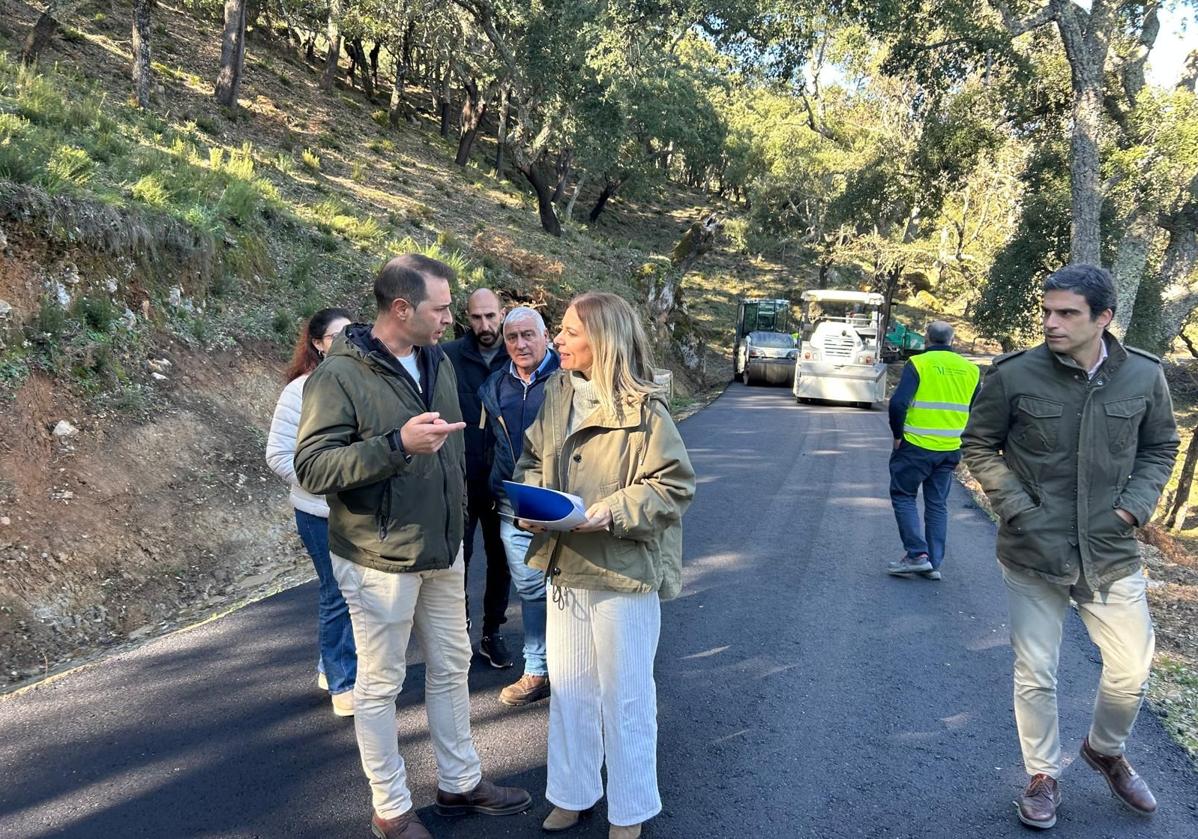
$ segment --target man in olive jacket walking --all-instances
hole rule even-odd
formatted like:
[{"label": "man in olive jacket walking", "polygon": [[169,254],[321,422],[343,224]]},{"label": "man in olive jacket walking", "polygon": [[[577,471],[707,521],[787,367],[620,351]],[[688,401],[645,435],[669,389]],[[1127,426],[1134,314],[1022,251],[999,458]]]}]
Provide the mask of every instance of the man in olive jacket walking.
[{"label": "man in olive jacket walking", "polygon": [[332,568],[351,613],[358,652],[358,676],[355,685],[355,727],[363,767],[373,790],[372,832],[380,839],[427,839],[430,835],[415,814],[397,741],[395,700],[403,686],[408,638],[414,634],[424,649],[426,710],[438,771],[437,810],[445,814],[476,813],[499,815],[520,812],[531,802],[525,790],[498,787],[482,778],[480,762],[471,739],[467,677],[471,651],[465,624],[462,546],[465,501],[464,458],[455,374],[437,342],[450,322],[452,268],[417,254],[391,259],[373,285],[379,314],[373,325],[352,324],[336,338],[326,359],[306,382],[295,456],[295,472],[306,491],[328,496]]},{"label": "man in olive jacket walking", "polygon": [[1080,749],[1082,758],[1105,777],[1113,793],[1134,810],[1148,815],[1157,808],[1153,794],[1122,755],[1146,690],[1155,641],[1134,527],[1146,524],[1171,473],[1179,443],[1169,392],[1158,358],[1121,344],[1106,331],[1116,309],[1116,289],[1108,271],[1087,265],[1070,265],[1050,275],[1044,284],[1042,311],[1045,342],[1037,347],[997,358],[975,403],[962,439],[964,461],[985,491],[999,519],[997,553],[1008,592],[1014,665],[1014,707],[1025,767],[1031,779],[1018,802],[1021,822],[1038,828],[1052,827],[1061,798],[1057,782],[1062,768],[1056,694],[1056,673],[1063,623],[1072,597],[1092,640],[1102,652],[1103,667],[1090,730]]}]

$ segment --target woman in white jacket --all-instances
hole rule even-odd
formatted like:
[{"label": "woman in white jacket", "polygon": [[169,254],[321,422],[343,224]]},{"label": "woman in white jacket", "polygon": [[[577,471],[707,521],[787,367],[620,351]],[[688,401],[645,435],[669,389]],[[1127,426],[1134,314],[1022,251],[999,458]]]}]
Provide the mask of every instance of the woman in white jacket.
[{"label": "woman in white jacket", "polygon": [[356,651],[349,612],[332,571],[328,542],[328,507],[324,497],[311,494],[300,488],[293,464],[304,382],[327,352],[334,339],[352,320],[346,309],[326,308],[315,313],[300,331],[292,360],[288,368],[286,385],[275,408],[267,444],[266,459],[272,470],[289,482],[291,488],[289,500],[294,509],[298,532],[313,562],[319,581],[319,609],[318,640],[320,652],[317,682],[330,693],[334,713],[340,716],[353,716],[353,690],[356,674]]}]

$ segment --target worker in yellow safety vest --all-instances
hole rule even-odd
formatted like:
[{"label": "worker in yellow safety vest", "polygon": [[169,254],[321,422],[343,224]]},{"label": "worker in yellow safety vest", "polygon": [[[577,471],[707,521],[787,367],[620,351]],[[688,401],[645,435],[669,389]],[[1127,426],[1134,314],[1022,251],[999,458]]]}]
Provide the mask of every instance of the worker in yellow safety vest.
[{"label": "worker in yellow safety vest", "polygon": [[[904,550],[903,557],[889,563],[888,573],[899,576],[917,575],[940,581],[947,534],[947,498],[954,470],[960,459],[961,436],[969,417],[970,407],[979,390],[980,374],[978,366],[957,354],[951,347],[954,331],[950,324],[937,320],[926,328],[927,351],[909,360],[888,406],[894,445],[889,464],[891,500]],[[916,499],[922,486],[925,516],[921,526]]]}]

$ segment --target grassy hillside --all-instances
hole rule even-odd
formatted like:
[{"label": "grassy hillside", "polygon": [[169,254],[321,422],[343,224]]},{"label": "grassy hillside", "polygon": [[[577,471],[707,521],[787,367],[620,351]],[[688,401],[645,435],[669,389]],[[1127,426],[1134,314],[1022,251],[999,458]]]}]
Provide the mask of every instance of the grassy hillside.
[{"label": "grassy hillside", "polygon": [[[129,3],[83,3],[63,21],[67,27],[34,71],[20,69],[14,58],[36,11],[24,3],[0,0],[0,315],[0,562],[0,687],[51,671],[62,661],[195,619],[303,578],[311,572],[288,518],[284,489],[261,460],[267,425],[279,389],[281,365],[302,317],[325,305],[344,305],[370,318],[369,280],[388,255],[416,249],[444,258],[460,270],[458,297],[485,283],[515,302],[536,304],[553,320],[576,291],[602,287],[642,301],[639,276],[646,263],[664,264],[675,242],[704,209],[735,215],[702,195],[667,183],[651,201],[617,199],[595,227],[569,223],[560,239],[540,232],[533,198],[521,184],[489,173],[494,146],[483,140],[466,168],[452,165],[457,138],[441,139],[429,113],[397,131],[386,127],[384,99],[370,103],[358,89],[319,90],[319,73],[283,44],[251,39],[239,114],[223,113],[210,97],[218,61],[217,28],[172,5],[156,6],[152,44],[158,88],[149,112],[129,106]],[[795,277],[786,265],[748,258],[725,237],[684,281],[684,295],[711,351],[706,374],[679,376],[680,397],[727,377],[724,357],[737,295],[786,293]],[[78,430],[65,436],[52,433],[62,419]],[[411,90],[412,103],[425,109],[428,96]]]}]

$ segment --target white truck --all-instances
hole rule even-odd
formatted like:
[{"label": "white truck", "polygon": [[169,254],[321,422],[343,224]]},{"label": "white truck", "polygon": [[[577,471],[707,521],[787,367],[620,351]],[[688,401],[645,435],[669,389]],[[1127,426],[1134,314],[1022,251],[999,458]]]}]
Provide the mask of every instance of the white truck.
[{"label": "white truck", "polygon": [[801,295],[800,343],[793,385],[794,397],[800,402],[813,399],[855,404],[868,409],[885,400],[887,367],[880,357],[887,321],[885,301],[882,294],[843,290],[808,290]]}]

